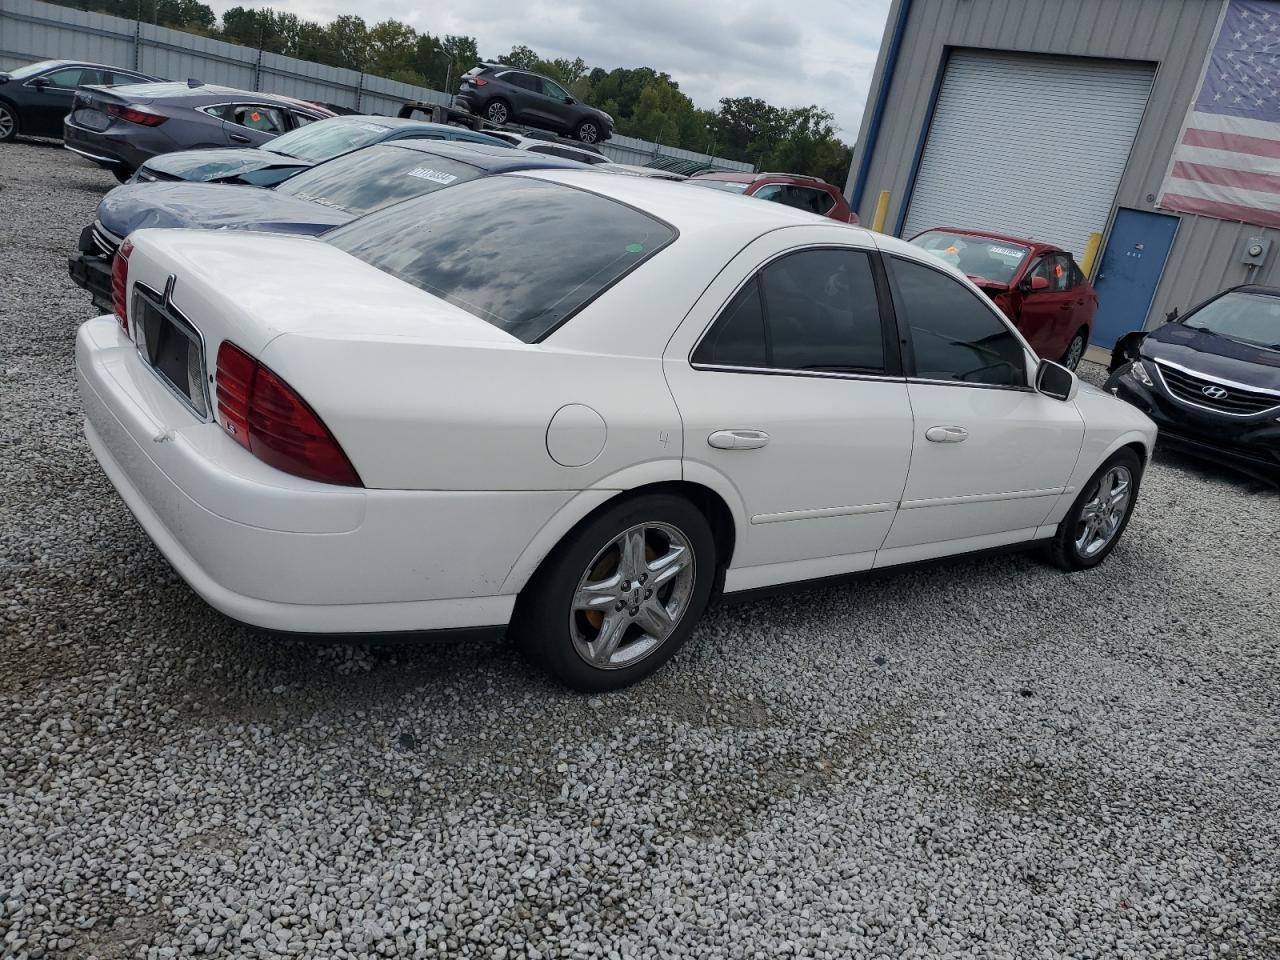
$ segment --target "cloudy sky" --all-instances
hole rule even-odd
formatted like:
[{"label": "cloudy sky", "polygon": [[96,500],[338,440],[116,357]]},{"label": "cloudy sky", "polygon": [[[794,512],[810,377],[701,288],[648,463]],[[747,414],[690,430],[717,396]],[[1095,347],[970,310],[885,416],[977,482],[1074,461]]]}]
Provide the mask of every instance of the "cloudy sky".
[{"label": "cloudy sky", "polygon": [[389,16],[432,34],[467,34],[477,37],[482,57],[498,57],[516,44],[525,44],[546,58],[581,56],[589,65],[609,68],[647,65],[669,73],[700,107],[712,108],[724,96],[755,96],[780,106],[799,106],[816,103],[835,114],[843,137],[851,142],[856,136],[890,0],[812,0],[800,6],[769,0],[489,0],[476,3],[434,3],[430,7],[396,0],[217,0],[212,4],[218,13],[233,5],[270,6],[323,22],[341,14],[358,13],[370,25]]}]

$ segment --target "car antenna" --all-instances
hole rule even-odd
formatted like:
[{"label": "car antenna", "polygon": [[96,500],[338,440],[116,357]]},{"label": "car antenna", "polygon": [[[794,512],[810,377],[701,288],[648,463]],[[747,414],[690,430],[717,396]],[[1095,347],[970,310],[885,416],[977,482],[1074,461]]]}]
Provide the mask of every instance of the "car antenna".
[{"label": "car antenna", "polygon": [[200,87],[204,85],[204,81],[195,79],[190,77],[187,81],[187,86],[190,88],[195,88]]}]

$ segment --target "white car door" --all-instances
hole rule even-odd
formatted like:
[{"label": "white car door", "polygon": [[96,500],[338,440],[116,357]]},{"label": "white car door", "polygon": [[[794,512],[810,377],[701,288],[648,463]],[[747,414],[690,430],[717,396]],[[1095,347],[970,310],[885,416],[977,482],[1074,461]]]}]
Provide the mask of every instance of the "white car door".
[{"label": "white car door", "polygon": [[1081,447],[1085,425],[1074,403],[1055,400],[1035,392],[1029,384],[1034,358],[1001,314],[952,275],[914,260],[886,255],[898,327],[903,340],[908,393],[915,418],[913,454],[901,506],[876,564],[880,566],[1032,539],[1070,479]]},{"label": "white car door", "polygon": [[776,231],[747,246],[706,290],[669,344],[663,359],[666,375],[683,420],[685,477],[732,489],[740,503],[739,531],[724,589],[731,591],[868,569],[893,520],[909,464],[912,419],[897,346],[880,301],[888,298],[883,269],[873,251],[854,247],[845,228],[804,227]]}]

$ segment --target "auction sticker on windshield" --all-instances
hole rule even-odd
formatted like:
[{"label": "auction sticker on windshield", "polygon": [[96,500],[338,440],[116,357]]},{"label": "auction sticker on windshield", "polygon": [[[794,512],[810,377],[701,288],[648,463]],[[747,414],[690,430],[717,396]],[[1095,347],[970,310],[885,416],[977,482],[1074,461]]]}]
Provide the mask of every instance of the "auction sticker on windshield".
[{"label": "auction sticker on windshield", "polygon": [[419,167],[412,170],[408,171],[408,175],[444,185],[452,184],[459,178],[455,175],[423,167]]}]

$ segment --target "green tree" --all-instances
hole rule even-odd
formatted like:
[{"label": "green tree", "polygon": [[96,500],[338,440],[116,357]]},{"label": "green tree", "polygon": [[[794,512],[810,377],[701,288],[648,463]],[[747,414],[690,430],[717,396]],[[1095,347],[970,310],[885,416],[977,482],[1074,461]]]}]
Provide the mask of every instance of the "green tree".
[{"label": "green tree", "polygon": [[410,74],[417,78],[408,82],[421,83],[424,75],[416,69],[418,34],[412,27],[392,18],[376,24],[368,30],[366,39],[367,61],[365,68],[369,73],[396,79],[398,75]]},{"label": "green tree", "polygon": [[498,62],[514,67],[525,69],[536,69],[542,60],[537,53],[526,45],[516,45],[504,56],[498,59]]},{"label": "green tree", "polygon": [[337,65],[356,70],[365,70],[368,58],[368,30],[362,18],[354,15],[344,15],[338,17],[324,28],[331,42],[333,55],[338,61]]}]

